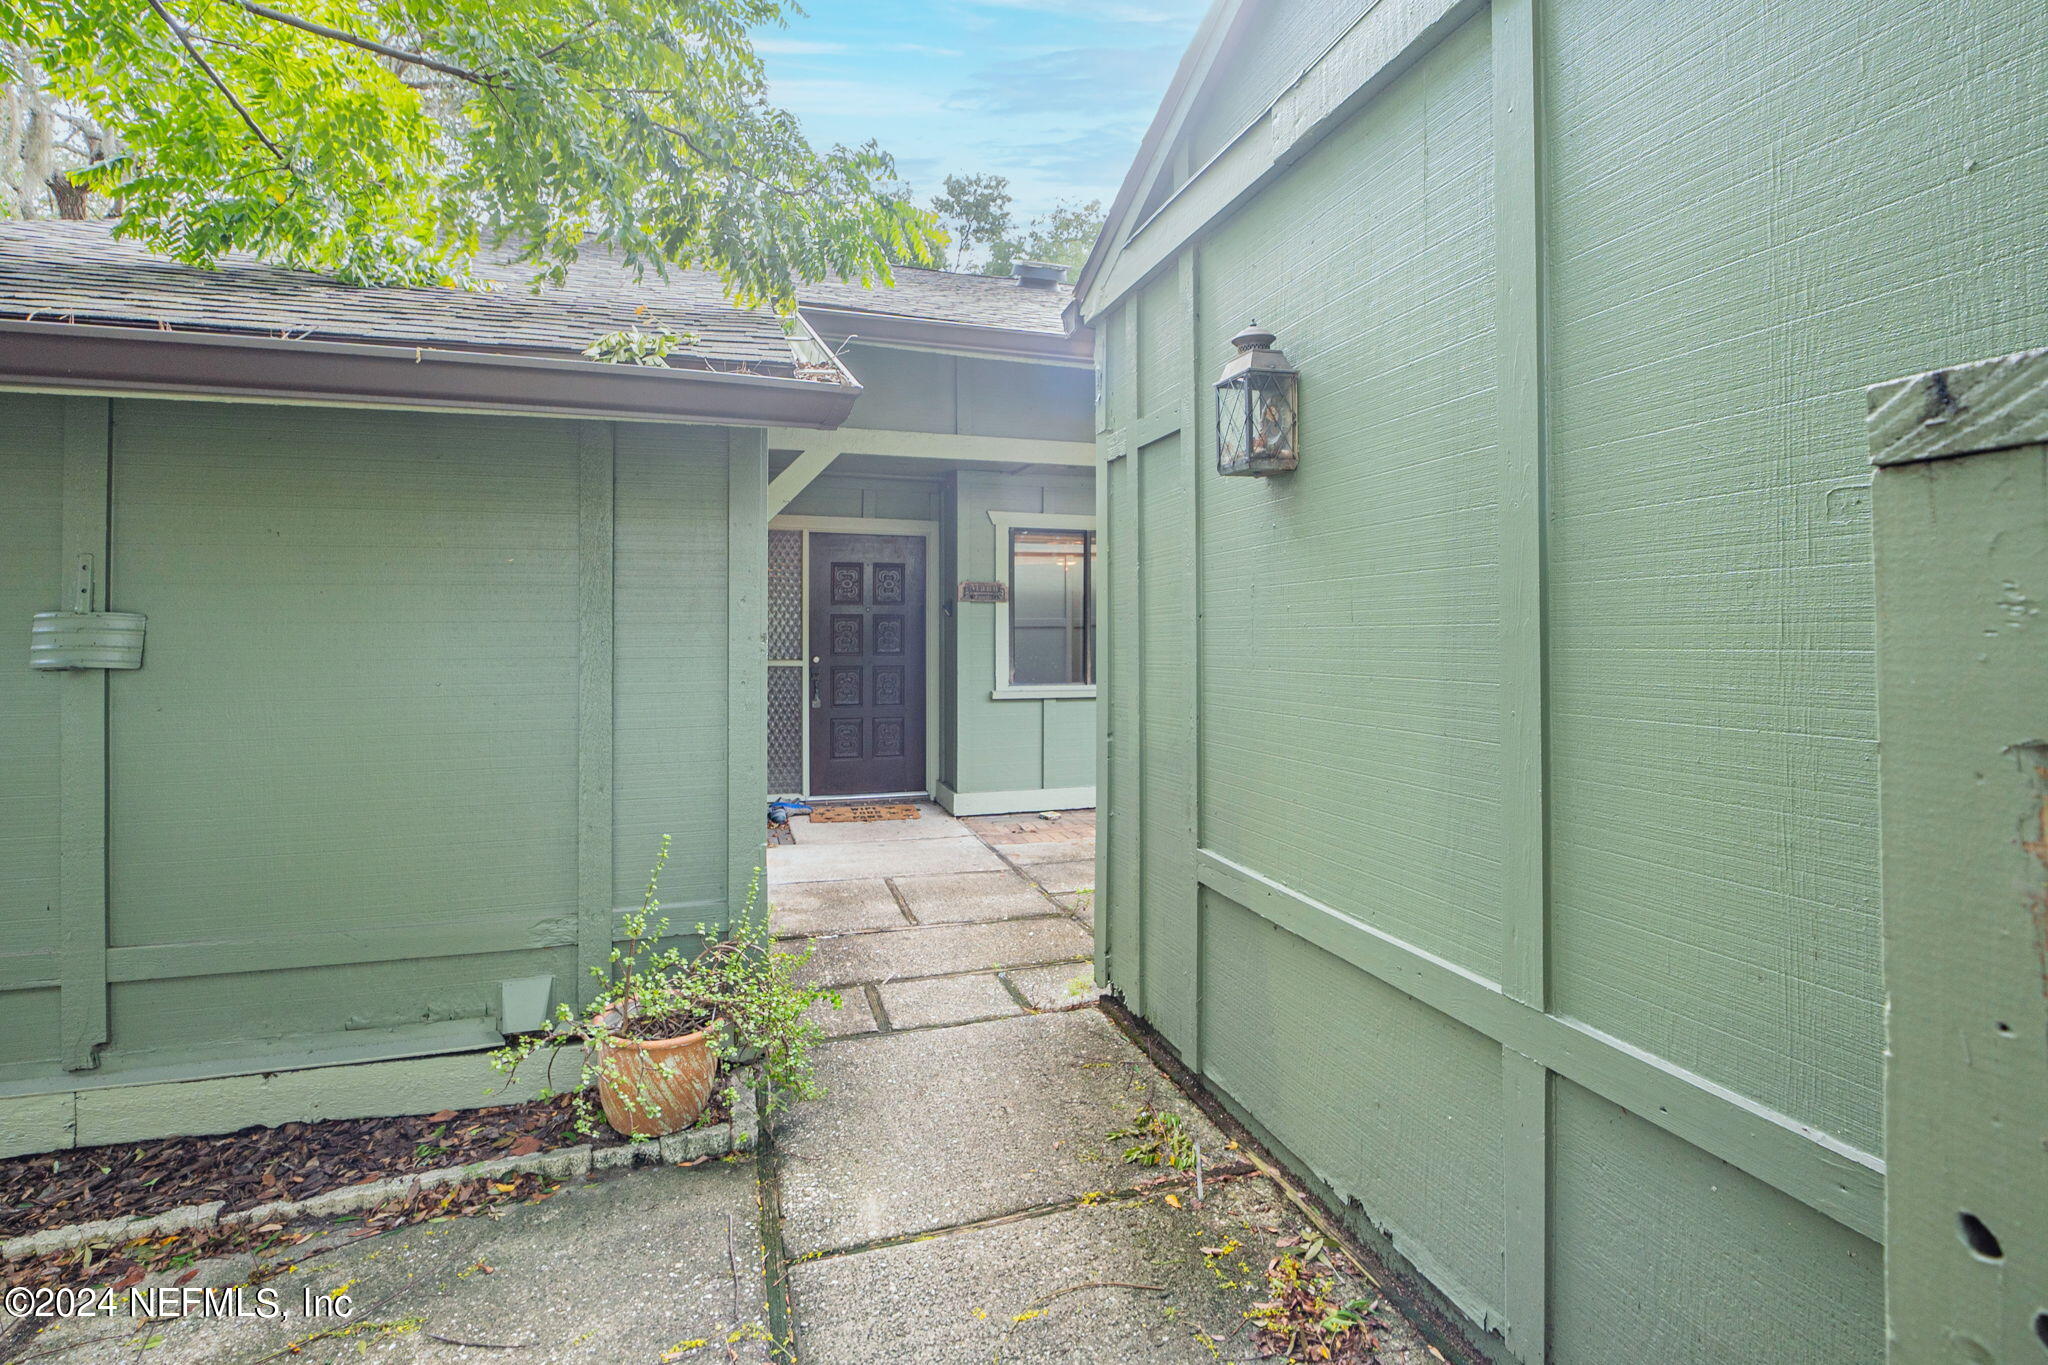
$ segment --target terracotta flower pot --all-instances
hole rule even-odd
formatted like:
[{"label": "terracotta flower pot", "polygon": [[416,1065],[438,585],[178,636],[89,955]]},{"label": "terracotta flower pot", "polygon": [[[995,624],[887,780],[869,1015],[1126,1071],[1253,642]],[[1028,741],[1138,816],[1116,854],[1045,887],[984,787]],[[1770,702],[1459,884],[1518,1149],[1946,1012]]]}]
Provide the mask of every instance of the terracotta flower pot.
[{"label": "terracotta flower pot", "polygon": [[658,1040],[609,1039],[600,1046],[598,1089],[601,1107],[610,1125],[628,1136],[660,1137],[680,1131],[693,1124],[707,1104],[715,1083],[718,1062],[707,1041],[716,1024],[685,1036]]}]

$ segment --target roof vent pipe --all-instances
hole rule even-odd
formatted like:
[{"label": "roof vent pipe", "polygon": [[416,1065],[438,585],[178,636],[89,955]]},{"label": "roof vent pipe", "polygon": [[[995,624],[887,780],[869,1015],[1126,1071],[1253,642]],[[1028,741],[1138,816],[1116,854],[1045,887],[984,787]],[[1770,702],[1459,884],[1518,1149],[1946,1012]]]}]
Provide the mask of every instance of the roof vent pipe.
[{"label": "roof vent pipe", "polygon": [[1013,264],[1013,273],[1020,287],[1038,289],[1051,289],[1063,282],[1067,273],[1067,267],[1061,263],[1030,260],[1020,260]]}]

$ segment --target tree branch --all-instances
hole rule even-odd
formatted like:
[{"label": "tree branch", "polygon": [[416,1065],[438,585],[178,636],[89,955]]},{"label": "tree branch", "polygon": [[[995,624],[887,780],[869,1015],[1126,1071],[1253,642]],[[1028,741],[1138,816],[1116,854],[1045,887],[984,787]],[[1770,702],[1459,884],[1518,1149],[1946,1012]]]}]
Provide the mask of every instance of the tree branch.
[{"label": "tree branch", "polygon": [[256,138],[279,162],[287,167],[291,165],[290,160],[257,122],[225,82],[200,52],[185,29],[171,14],[159,0],[148,0],[151,9],[165,22],[186,52],[223,96]]},{"label": "tree branch", "polygon": [[536,60],[545,61],[585,37],[600,21],[598,17],[592,17],[573,33],[559,42],[543,50],[537,54]]},{"label": "tree branch", "polygon": [[495,86],[500,82],[491,76],[429,57],[278,10],[251,0],[235,0],[244,10],[259,17],[367,51],[406,64],[437,71],[473,84]]}]

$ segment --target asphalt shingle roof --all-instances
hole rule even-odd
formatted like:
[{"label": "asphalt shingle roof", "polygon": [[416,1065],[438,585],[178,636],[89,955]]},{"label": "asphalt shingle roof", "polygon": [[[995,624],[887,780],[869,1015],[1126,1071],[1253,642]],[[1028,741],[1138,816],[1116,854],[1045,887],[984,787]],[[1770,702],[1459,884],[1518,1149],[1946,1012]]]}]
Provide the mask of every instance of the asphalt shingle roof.
[{"label": "asphalt shingle roof", "polygon": [[[793,374],[796,360],[780,321],[767,309],[743,310],[728,302],[715,275],[673,269],[665,280],[649,273],[637,282],[607,254],[586,251],[562,286],[531,291],[529,269],[481,264],[477,272],[503,286],[491,293],[429,288],[363,288],[235,255],[212,272],[182,265],[114,235],[106,221],[0,222],[0,316],[531,354],[574,354],[599,335],[633,326],[667,325],[698,338],[686,354],[712,368],[775,375]],[[903,268],[895,290],[823,283],[800,290],[802,303],[1025,331],[1058,333],[1067,290],[1022,287],[1014,280]]]},{"label": "asphalt shingle roof", "polygon": [[590,253],[571,268],[566,284],[534,293],[526,286],[530,272],[502,266],[480,266],[478,273],[505,286],[493,293],[434,288],[360,288],[307,272],[283,269],[237,255],[211,271],[185,266],[113,236],[107,223],[39,221],[0,223],[0,316],[146,326],[507,352],[572,354],[606,331],[666,324],[699,339],[689,352],[715,368],[789,375],[795,360],[779,321],[767,310],[738,310],[725,300],[715,278],[699,272],[673,272],[666,282],[649,275],[638,282],[609,260]]},{"label": "asphalt shingle roof", "polygon": [[1069,287],[1027,287],[1012,279],[897,266],[894,288],[868,288],[855,284],[824,282],[804,286],[798,290],[800,304],[1057,335],[1064,335],[1063,309],[1073,294]]}]

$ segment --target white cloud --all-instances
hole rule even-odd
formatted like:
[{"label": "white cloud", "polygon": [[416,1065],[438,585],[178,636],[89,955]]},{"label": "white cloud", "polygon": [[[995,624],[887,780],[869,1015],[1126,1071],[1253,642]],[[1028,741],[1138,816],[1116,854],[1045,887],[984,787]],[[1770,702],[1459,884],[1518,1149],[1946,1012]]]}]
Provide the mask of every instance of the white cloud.
[{"label": "white cloud", "polygon": [[799,115],[858,118],[868,123],[882,117],[939,116],[946,112],[946,103],[937,96],[906,85],[852,79],[804,77],[784,80],[771,79],[769,89],[772,100]]},{"label": "white cloud", "polygon": [[835,55],[847,53],[850,49],[843,43],[772,37],[757,37],[753,44],[756,51],[762,54],[784,56]]}]

